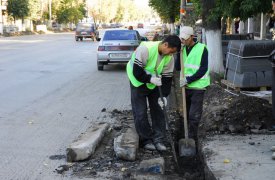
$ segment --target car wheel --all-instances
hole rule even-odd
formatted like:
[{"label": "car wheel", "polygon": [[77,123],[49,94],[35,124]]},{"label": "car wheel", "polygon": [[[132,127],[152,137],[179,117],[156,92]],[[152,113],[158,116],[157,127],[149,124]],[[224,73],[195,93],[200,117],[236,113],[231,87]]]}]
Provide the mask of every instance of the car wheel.
[{"label": "car wheel", "polygon": [[83,41],[83,37],[82,38],[81,36],[80,41]]},{"label": "car wheel", "polygon": [[77,37],[74,38],[76,39],[74,40],[79,41],[79,38]]},{"label": "car wheel", "polygon": [[97,66],[99,71],[103,71],[104,67],[104,64],[99,62],[97,62]]}]

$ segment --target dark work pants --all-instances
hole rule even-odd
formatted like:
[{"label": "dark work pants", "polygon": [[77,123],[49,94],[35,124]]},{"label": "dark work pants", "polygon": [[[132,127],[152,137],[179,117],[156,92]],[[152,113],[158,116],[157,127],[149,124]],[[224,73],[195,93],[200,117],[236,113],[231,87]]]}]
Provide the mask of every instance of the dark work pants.
[{"label": "dark work pants", "polygon": [[[163,112],[161,108],[158,103],[159,93],[159,92],[157,87],[152,90],[148,89],[145,85],[143,85],[139,87],[134,87],[130,82],[131,96],[131,101],[134,120],[136,130],[139,136],[141,146],[143,146],[149,143],[153,143],[164,142],[165,138],[165,132],[166,128],[164,116]],[[149,103],[150,113],[152,121],[152,127],[149,123],[147,113],[147,98]]]},{"label": "dark work pants", "polygon": [[205,90],[200,90],[186,89],[186,101],[187,107],[188,121],[189,137],[193,139],[197,140],[197,136],[199,123],[200,122],[203,108],[203,101]]}]

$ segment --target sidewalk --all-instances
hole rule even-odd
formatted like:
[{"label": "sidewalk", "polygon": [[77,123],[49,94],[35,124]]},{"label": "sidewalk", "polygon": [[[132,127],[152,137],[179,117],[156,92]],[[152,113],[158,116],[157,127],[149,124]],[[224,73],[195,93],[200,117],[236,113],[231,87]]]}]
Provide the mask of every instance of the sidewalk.
[{"label": "sidewalk", "polygon": [[206,138],[202,145],[202,152],[205,162],[205,172],[206,180],[210,179],[229,180],[275,180],[275,160],[272,160],[272,155],[271,146],[275,146],[275,135],[215,135],[215,136]]}]

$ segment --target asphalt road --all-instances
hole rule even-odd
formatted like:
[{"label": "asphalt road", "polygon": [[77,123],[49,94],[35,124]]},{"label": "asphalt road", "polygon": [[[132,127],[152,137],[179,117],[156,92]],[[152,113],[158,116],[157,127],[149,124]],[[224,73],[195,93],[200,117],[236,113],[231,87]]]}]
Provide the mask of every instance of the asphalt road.
[{"label": "asphalt road", "polygon": [[74,179],[78,177],[64,177],[53,171],[61,165],[66,164],[65,155],[66,147],[79,135],[83,132],[96,121],[112,122],[106,112],[100,112],[104,107],[109,111],[116,109],[121,110],[130,109],[130,104],[129,83],[125,71],[125,65],[115,65],[105,66],[103,71],[97,71],[96,60],[96,49],[98,43],[87,40],[80,42],[76,42],[72,33],[54,34],[0,38],[0,151],[0,180],[9,179],[15,180],[18,179]]}]

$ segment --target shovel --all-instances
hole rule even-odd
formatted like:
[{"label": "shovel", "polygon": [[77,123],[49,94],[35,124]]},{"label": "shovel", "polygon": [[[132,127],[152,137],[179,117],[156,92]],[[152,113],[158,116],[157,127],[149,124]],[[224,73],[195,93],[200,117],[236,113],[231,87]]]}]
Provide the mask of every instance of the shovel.
[{"label": "shovel", "polygon": [[[186,100],[186,96],[185,87],[182,87],[183,105],[183,109],[184,123],[184,127],[185,137],[184,139],[180,139],[178,145],[179,143],[179,155],[180,157],[187,156],[195,156],[196,154],[196,147],[194,139],[189,139],[188,134],[188,130],[187,115]],[[184,76],[184,65],[182,57],[182,50],[180,54],[181,73],[181,77],[183,80]]]},{"label": "shovel", "polygon": [[[167,132],[168,141],[169,141],[172,148],[172,151],[174,158],[177,168],[179,168],[177,157],[175,149],[174,144],[170,130],[170,128],[168,122],[168,118],[169,120],[168,116],[164,100],[163,95],[161,88],[161,86],[158,86],[158,88],[161,100],[163,104],[163,110],[165,122],[167,127],[168,127]],[[157,73],[156,76],[158,77]]]}]

